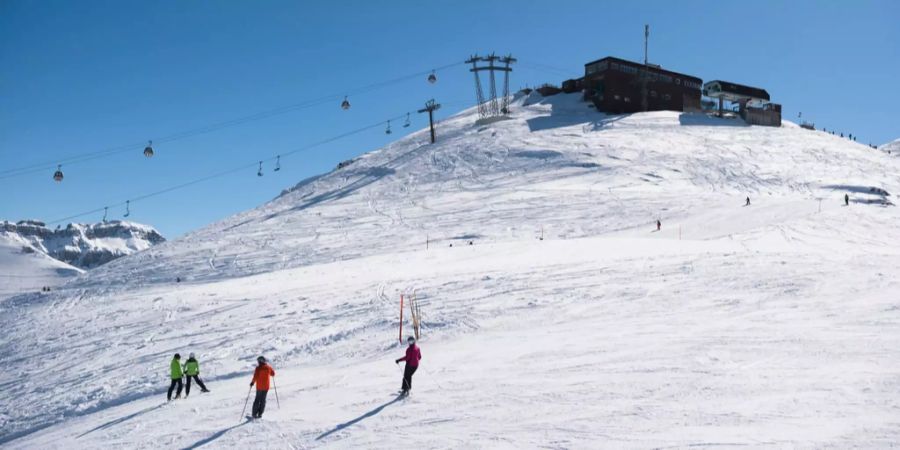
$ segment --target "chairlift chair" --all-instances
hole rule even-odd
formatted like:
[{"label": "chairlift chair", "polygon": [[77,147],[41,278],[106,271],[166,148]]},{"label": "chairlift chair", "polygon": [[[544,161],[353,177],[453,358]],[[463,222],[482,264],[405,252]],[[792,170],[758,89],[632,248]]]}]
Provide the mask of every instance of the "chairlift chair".
[{"label": "chairlift chair", "polygon": [[124,215],[122,216],[126,218],[130,216],[130,200],[126,200],[126,211]]},{"label": "chairlift chair", "polygon": [[279,171],[280,171],[281,167],[280,166],[280,155],[277,155],[275,168],[272,170],[276,172]]},{"label": "chairlift chair", "polygon": [[345,97],[342,103],[341,102],[341,107],[343,110],[347,110],[350,108],[350,104],[346,96]]},{"label": "chairlift chair", "polygon": [[406,119],[403,125],[404,128],[406,128],[410,126],[410,113],[407,113]]},{"label": "chairlift chair", "polygon": [[259,166],[257,175],[258,177],[262,177],[263,176],[262,167],[262,161],[259,161]]},{"label": "chairlift chair", "polygon": [[390,125],[390,120],[387,121],[387,126],[385,132],[385,134],[390,134],[392,133]]},{"label": "chairlift chair", "polygon": [[152,140],[148,141],[148,145],[145,148],[143,152],[144,156],[148,158],[154,156],[154,151],[152,147]]},{"label": "chairlift chair", "polygon": [[62,181],[64,177],[63,173],[61,170],[61,165],[58,165],[58,167],[53,176],[53,179],[58,183]]},{"label": "chairlift chair", "polygon": [[429,75],[427,79],[427,81],[431,84],[432,84],[436,83],[437,79],[436,75],[434,71],[432,71]]}]

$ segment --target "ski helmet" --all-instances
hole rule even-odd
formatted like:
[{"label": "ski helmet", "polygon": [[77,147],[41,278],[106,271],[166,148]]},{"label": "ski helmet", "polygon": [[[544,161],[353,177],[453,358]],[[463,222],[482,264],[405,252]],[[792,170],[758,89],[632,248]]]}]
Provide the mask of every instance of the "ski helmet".
[{"label": "ski helmet", "polygon": [[189,355],[189,358],[193,358],[191,359],[195,358],[195,355],[192,351]]},{"label": "ski helmet", "polygon": [[408,336],[407,341],[409,345],[415,344],[416,340],[415,337],[411,336]]},{"label": "ski helmet", "polygon": [[261,364],[266,362],[266,358],[263,356],[259,356],[257,359],[258,363],[260,363]]},{"label": "ski helmet", "polygon": [[174,359],[180,359],[181,357],[179,353],[177,353],[174,355]]}]

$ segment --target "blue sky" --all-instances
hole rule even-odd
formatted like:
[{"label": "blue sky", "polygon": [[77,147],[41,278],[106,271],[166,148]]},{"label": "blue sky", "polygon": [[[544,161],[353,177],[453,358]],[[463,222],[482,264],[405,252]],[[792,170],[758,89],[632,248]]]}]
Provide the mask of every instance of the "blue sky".
[{"label": "blue sky", "polygon": [[[520,59],[511,80],[513,89],[582,75],[584,63],[609,55],[641,60],[643,24],[651,24],[650,60],[668,69],[710,79],[725,79],[766,88],[792,121],[800,111],[818,126],[856,134],[861,142],[883,143],[900,137],[900,91],[896,81],[900,72],[900,1],[657,1],[644,2],[580,1],[344,1],[322,2],[274,1],[39,1],[1,0],[0,5],[0,172],[37,164],[42,167],[69,156],[129,145],[135,150],[63,167],[67,179],[58,185],[51,181],[52,168],[0,179],[0,218],[53,220],[116,203],[291,150],[416,109],[432,96],[445,105],[439,118],[475,103],[471,77],[463,65],[440,71],[437,85],[427,84],[424,75],[352,97],[350,111],[339,110],[340,99],[219,130],[154,145],[157,155],[149,160],[142,156],[140,142],[355,89],[458,62],[475,53],[510,53]],[[379,147],[401,135],[375,128],[282,160],[283,171],[256,177],[256,167],[134,203],[130,219],[155,226],[169,238],[265,202],[303,178],[332,169],[337,162]],[[413,126],[404,132],[426,125],[415,112]],[[115,207],[108,218],[121,218],[123,208]],[[100,212],[76,220],[99,221]]]}]

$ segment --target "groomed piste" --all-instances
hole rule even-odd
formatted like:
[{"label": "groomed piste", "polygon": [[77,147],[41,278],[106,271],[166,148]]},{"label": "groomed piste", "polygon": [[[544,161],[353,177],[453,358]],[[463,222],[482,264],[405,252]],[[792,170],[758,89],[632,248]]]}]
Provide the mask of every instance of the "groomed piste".
[{"label": "groomed piste", "polygon": [[[701,446],[886,447],[900,442],[900,295],[900,229],[893,195],[900,187],[900,160],[861,144],[786,123],[780,128],[748,126],[739,121],[669,111],[610,116],[592,110],[577,95],[531,96],[516,96],[509,120],[478,126],[474,108],[441,121],[434,146],[425,129],[359,157],[340,169],[298,183],[270,202],[177,239],[108,263],[45,294],[25,294],[0,301],[0,444],[7,448],[459,448],[644,448]],[[420,304],[422,360],[409,398],[396,397],[402,371],[394,362],[405,350],[398,338],[399,298],[414,293]],[[248,423],[241,415],[255,361],[264,354],[277,371],[278,404],[271,395],[264,419]],[[170,359],[175,352],[196,352],[209,392],[166,403]]]}]

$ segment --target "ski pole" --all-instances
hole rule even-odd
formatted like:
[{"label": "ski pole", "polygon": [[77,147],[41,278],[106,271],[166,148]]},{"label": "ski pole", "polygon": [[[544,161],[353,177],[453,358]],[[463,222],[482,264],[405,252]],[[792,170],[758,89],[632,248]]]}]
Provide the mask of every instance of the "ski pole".
[{"label": "ski pole", "polygon": [[275,378],[273,377],[272,379],[273,389],[275,393],[276,399],[276,403],[279,409],[280,409],[280,403],[277,392],[277,387],[275,384]]},{"label": "ski pole", "polygon": [[251,385],[248,391],[248,394],[240,417],[239,422],[243,420],[246,409],[252,389],[253,386]]}]

